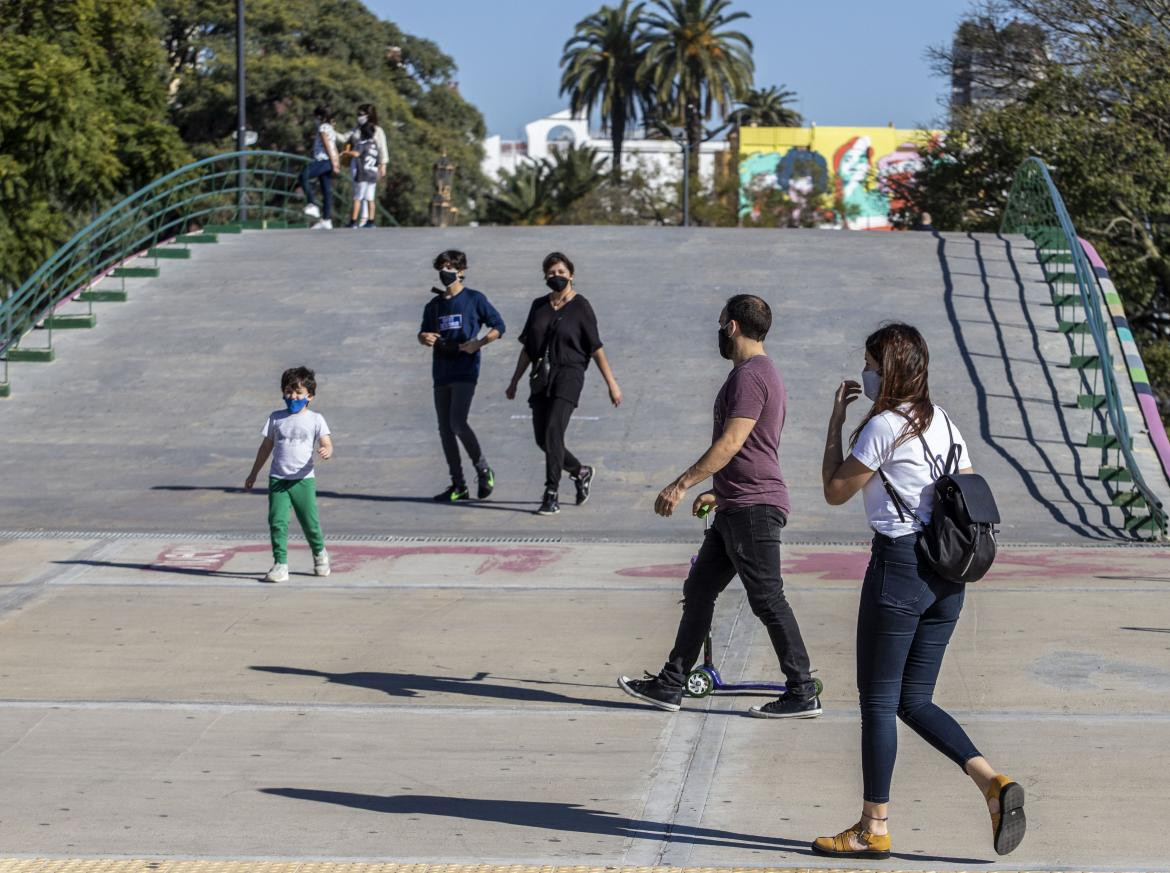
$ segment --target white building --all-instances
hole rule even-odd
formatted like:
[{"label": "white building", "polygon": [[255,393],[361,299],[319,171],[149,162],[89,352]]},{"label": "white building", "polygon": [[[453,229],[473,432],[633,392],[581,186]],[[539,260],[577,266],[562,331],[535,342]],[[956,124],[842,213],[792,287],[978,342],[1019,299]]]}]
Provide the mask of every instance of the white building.
[{"label": "white building", "polygon": [[[525,162],[534,162],[550,156],[558,144],[570,142],[595,148],[608,164],[612,162],[613,149],[609,135],[589,131],[586,117],[573,117],[568,109],[531,122],[525,126],[525,140],[507,142],[497,135],[489,137],[483,143],[485,153],[482,168],[490,180],[498,179],[501,171],[513,172]],[[622,146],[622,171],[631,171],[640,167],[661,184],[673,184],[682,178],[682,147],[671,139],[625,139]],[[729,149],[727,141],[711,141],[700,145],[699,166],[700,177],[708,184],[714,177],[716,155]]]}]

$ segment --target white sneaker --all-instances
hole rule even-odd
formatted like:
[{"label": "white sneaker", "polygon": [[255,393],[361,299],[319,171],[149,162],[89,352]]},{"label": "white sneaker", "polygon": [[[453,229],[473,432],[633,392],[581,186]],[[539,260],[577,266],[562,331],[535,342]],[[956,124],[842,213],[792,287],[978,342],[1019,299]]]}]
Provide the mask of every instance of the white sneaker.
[{"label": "white sneaker", "polygon": [[327,229],[333,229],[332,221],[329,219],[323,219],[309,226],[311,230]]},{"label": "white sneaker", "polygon": [[275,563],[265,577],[263,581],[272,583],[285,582],[289,581],[289,574],[288,565],[284,563]]},{"label": "white sneaker", "polygon": [[316,576],[322,577],[329,576],[331,572],[330,559],[327,551],[323,550],[322,552],[314,556],[314,572]]},{"label": "white sneaker", "polygon": [[316,204],[310,203],[304,207],[304,213],[312,218],[320,218],[320,209]]}]

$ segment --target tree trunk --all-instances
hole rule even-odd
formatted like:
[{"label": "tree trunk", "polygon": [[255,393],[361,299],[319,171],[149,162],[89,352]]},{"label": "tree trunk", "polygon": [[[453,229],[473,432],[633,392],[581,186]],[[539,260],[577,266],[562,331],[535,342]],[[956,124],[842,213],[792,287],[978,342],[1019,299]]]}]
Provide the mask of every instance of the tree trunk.
[{"label": "tree trunk", "polygon": [[611,120],[611,141],[613,149],[611,172],[611,178],[614,185],[619,185],[621,181],[622,165],[621,167],[622,147],[627,122],[624,104],[615,107],[613,116]]}]

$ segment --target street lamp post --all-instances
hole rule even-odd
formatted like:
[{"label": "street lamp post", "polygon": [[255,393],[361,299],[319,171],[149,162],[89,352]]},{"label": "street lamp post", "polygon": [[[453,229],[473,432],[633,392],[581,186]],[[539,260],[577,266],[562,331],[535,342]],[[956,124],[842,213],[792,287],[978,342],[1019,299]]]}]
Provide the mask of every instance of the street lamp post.
[{"label": "street lamp post", "polygon": [[437,227],[448,227],[455,211],[451,206],[452,189],[456,166],[448,157],[444,150],[433,168],[435,191],[431,204],[431,225]]},{"label": "street lamp post", "polygon": [[236,48],[237,70],[236,84],[237,100],[237,126],[236,149],[240,152],[238,170],[238,213],[241,221],[247,220],[246,185],[246,158],[242,153],[246,147],[245,87],[244,32],[244,0],[236,0]]},{"label": "street lamp post", "polygon": [[689,227],[689,172],[690,150],[685,128],[681,127],[671,126],[669,130],[672,139],[682,147],[683,161],[683,227]]}]

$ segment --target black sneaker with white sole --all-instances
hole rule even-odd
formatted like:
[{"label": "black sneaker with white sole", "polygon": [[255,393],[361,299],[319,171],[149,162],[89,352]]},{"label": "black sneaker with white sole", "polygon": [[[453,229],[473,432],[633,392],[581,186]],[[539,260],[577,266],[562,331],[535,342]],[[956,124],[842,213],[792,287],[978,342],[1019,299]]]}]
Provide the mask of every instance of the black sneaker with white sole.
[{"label": "black sneaker with white sole", "polygon": [[750,716],[765,718],[814,718],[822,714],[822,707],[818,695],[810,698],[797,697],[790,692],[787,692],[776,700],[760,706],[754,706],[749,709]]},{"label": "black sneaker with white sole", "polygon": [[668,711],[678,711],[681,707],[683,692],[682,688],[673,688],[663,685],[658,677],[646,672],[644,679],[632,679],[623,675],[618,678],[618,685],[629,695],[645,702],[660,709]]},{"label": "black sneaker with white sole", "polygon": [[557,514],[560,511],[557,491],[545,491],[540,508],[536,512],[536,514],[545,516]]},{"label": "black sneaker with white sole", "polygon": [[576,477],[571,477],[576,489],[576,505],[581,506],[589,500],[591,484],[595,476],[595,468],[588,466],[582,466],[578,476]]}]

